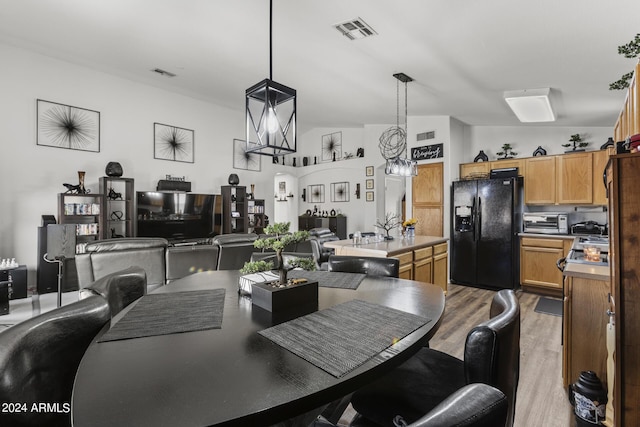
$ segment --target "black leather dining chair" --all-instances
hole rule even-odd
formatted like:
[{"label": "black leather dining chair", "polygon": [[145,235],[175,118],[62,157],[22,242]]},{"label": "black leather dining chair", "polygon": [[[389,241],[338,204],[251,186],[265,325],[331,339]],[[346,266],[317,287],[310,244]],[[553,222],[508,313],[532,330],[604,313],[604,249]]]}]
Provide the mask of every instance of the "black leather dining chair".
[{"label": "black leather dining chair", "polygon": [[328,271],[360,273],[375,276],[399,277],[399,260],[395,258],[367,257],[359,256],[350,256],[330,255],[328,261]]},{"label": "black leather dining chair", "polygon": [[[20,323],[0,333],[0,402],[23,405],[25,410],[0,411],[0,425],[17,427],[46,426],[70,426],[70,404],[75,374],[86,349],[100,330],[110,319],[110,310],[107,301],[101,296],[93,295],[87,298],[58,308]],[[54,405],[44,408],[37,406],[41,404]]]},{"label": "black leather dining chair", "polygon": [[[506,396],[499,390],[491,386],[481,383],[467,384],[456,391],[433,409],[415,422],[408,424],[401,415],[393,418],[393,425],[399,427],[463,427],[491,427],[504,426],[506,422],[508,413],[508,402]],[[362,417],[358,415],[350,422],[350,427],[357,427],[371,425],[367,422],[360,424]]]},{"label": "black leather dining chair", "polygon": [[429,412],[459,389],[470,383],[483,383],[495,387],[505,394],[508,405],[508,410],[506,426],[511,427],[513,423],[519,374],[520,346],[520,309],[518,300],[513,290],[500,290],[493,298],[490,309],[490,319],[476,326],[467,334],[463,360],[427,347],[420,349],[418,353],[403,364],[378,380],[360,389],[353,394],[351,402],[355,410],[365,419],[370,421],[369,425],[393,426],[393,418],[400,414],[408,423],[413,423]]},{"label": "black leather dining chair", "polygon": [[135,266],[137,267],[130,267],[121,271],[110,274],[96,281],[87,287],[80,290],[80,299],[85,298],[91,295],[100,295],[108,302],[111,312],[112,317],[119,313],[120,311],[139,298],[144,296],[146,288],[146,273],[144,268]]}]

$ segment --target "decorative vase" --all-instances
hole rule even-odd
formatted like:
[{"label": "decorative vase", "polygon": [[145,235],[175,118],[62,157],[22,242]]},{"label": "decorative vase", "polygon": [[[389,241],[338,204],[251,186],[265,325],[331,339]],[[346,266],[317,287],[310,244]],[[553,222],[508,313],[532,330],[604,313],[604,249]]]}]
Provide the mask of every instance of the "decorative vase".
[{"label": "decorative vase", "polygon": [[229,185],[236,186],[239,184],[239,178],[237,174],[230,174],[228,178],[228,181]]},{"label": "decorative vase", "polygon": [[293,159],[292,166],[295,167],[296,167],[296,158],[294,157]]},{"label": "decorative vase", "polygon": [[251,184],[250,187],[251,187],[251,191],[252,199],[254,198],[254,194],[255,184]]},{"label": "decorative vase", "polygon": [[614,142],[612,137],[609,137],[607,141],[599,148],[602,150],[607,149],[608,147],[616,145],[615,144],[615,142]]},{"label": "decorative vase", "polygon": [[317,156],[314,156],[314,165],[318,164],[317,163]]},{"label": "decorative vase", "polygon": [[309,158],[305,156],[302,161],[303,161],[303,166],[307,166],[309,161]]},{"label": "decorative vase", "polygon": [[87,192],[84,185],[85,173],[84,171],[78,171],[78,177],[79,181],[78,190],[78,194],[86,194]]},{"label": "decorative vase", "polygon": [[406,228],[406,236],[409,237],[415,237],[415,227],[413,226],[409,226],[407,227]]},{"label": "decorative vase", "polygon": [[538,148],[533,152],[533,156],[543,156],[547,155],[547,151],[543,148],[541,147],[543,146],[538,146]]},{"label": "decorative vase", "polygon": [[333,152],[332,157],[332,161],[334,161],[335,163],[336,159],[336,154],[337,153]]},{"label": "decorative vase", "polygon": [[476,157],[474,158],[474,162],[484,161],[488,161],[488,156],[483,152],[485,151],[481,150],[480,151]]},{"label": "decorative vase", "polygon": [[120,163],[116,162],[108,162],[105,169],[105,174],[110,177],[121,177],[123,174],[123,169]]}]

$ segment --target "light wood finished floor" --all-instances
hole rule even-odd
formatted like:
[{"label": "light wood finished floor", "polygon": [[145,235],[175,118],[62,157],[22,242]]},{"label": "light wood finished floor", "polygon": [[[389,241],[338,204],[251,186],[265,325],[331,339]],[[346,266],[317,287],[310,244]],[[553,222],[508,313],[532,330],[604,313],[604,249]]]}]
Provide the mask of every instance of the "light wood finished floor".
[{"label": "light wood finished floor", "polygon": [[[566,427],[575,425],[572,408],[568,402],[567,395],[562,385],[561,369],[562,363],[561,329],[562,317],[534,312],[538,299],[538,295],[517,291],[521,307],[521,364],[514,426],[519,427]],[[466,286],[449,285],[445,314],[440,327],[430,344],[432,348],[448,353],[459,358],[463,357],[464,341],[468,331],[475,325],[489,318],[489,306],[495,292]],[[340,421],[340,425],[347,425],[354,414],[350,406]]]}]

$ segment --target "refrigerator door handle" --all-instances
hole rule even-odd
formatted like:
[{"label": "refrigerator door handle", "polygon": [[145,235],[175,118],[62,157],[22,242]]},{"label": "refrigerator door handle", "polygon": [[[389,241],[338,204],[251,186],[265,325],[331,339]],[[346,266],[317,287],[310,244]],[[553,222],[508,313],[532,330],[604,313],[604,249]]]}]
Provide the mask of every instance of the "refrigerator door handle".
[{"label": "refrigerator door handle", "polygon": [[471,219],[473,222],[472,226],[473,234],[473,241],[476,242],[476,230],[477,224],[476,217],[477,213],[476,204],[476,200],[474,197],[472,204],[472,212]]},{"label": "refrigerator door handle", "polygon": [[478,202],[476,218],[477,226],[477,240],[479,241],[481,238],[481,199],[482,198],[478,197]]}]

